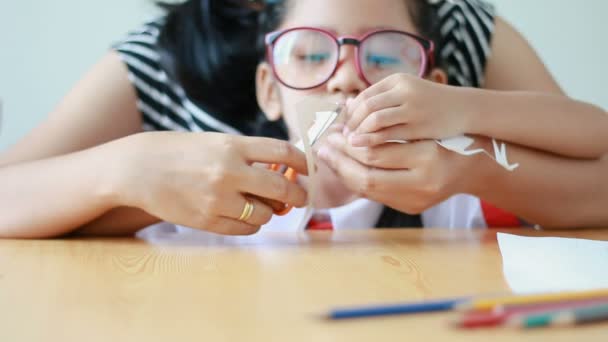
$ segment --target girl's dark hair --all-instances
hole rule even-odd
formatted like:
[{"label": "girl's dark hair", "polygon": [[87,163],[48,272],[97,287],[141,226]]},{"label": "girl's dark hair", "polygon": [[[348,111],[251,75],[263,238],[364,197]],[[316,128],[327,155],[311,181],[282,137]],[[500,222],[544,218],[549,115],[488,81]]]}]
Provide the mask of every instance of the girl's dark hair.
[{"label": "girl's dark hair", "polygon": [[[225,122],[240,129],[246,134],[263,135],[286,139],[287,135],[283,121],[269,122],[260,113],[256,98],[255,83],[255,72],[258,64],[264,55],[263,36],[279,27],[284,18],[289,0],[268,0],[264,1],[238,0],[188,0],[177,4],[160,2],[157,4],[167,11],[166,21],[161,31],[158,43],[161,53],[161,63],[170,76],[179,83],[191,100],[207,112],[220,114]],[[439,44],[436,10],[425,0],[405,0],[421,35]]]}]

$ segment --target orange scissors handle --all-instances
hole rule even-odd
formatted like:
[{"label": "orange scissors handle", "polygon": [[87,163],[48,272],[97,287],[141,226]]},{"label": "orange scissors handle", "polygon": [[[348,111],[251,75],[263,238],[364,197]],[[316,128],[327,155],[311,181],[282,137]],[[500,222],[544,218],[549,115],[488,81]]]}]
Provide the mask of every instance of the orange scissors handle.
[{"label": "orange scissors handle", "polygon": [[[297,173],[293,168],[289,167],[287,167],[287,168],[283,173],[286,179],[287,179],[291,182],[295,183],[297,179]],[[275,210],[274,213],[275,214],[279,216],[283,216],[289,213],[293,207],[293,206],[289,204],[285,204],[285,207],[279,211]],[[270,170],[278,172],[282,172],[283,166],[279,164],[270,164],[268,167]]]}]

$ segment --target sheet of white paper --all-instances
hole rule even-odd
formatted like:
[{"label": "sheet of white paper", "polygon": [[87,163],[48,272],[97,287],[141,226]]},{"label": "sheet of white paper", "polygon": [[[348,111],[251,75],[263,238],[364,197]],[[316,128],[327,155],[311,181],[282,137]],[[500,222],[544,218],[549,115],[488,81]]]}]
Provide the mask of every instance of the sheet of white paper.
[{"label": "sheet of white paper", "polygon": [[572,291],[602,288],[608,288],[608,241],[599,241],[579,239],[550,237],[527,237],[508,234],[498,233],[497,238],[503,260],[503,270],[505,278],[512,291],[518,293]]}]

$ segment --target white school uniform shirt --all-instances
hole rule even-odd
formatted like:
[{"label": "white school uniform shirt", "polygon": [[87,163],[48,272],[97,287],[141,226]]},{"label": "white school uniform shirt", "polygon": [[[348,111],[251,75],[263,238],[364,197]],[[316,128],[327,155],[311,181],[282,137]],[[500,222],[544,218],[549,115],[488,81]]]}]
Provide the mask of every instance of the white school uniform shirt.
[{"label": "white school uniform shirt", "polygon": [[[421,214],[423,227],[458,229],[483,228],[487,227],[480,201],[477,197],[465,194],[459,194],[451,197],[435,206],[428,209]],[[327,209],[331,218],[334,230],[370,229],[375,226],[383,210],[383,204],[365,199],[358,199],[344,206]],[[297,227],[305,213],[305,208],[293,208],[286,216],[275,216],[265,225],[260,229],[266,231],[296,231]],[[164,223],[146,228],[138,233],[137,236],[144,239],[159,233],[165,233],[210,234],[206,232],[186,227]]]}]

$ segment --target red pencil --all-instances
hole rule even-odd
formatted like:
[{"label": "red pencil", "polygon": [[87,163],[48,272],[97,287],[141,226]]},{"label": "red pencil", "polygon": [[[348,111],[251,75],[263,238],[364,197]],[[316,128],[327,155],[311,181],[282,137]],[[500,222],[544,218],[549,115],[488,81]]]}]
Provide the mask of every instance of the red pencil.
[{"label": "red pencil", "polygon": [[599,299],[590,299],[541,304],[535,304],[517,305],[503,306],[499,307],[493,311],[472,311],[465,314],[455,325],[464,328],[491,327],[504,324],[510,317],[517,315],[535,314],[564,309],[573,309],[604,304],[608,304],[608,298],[601,298]]}]

